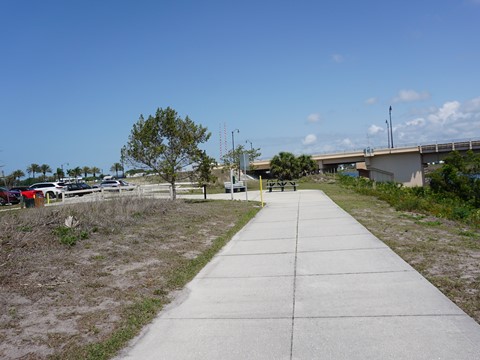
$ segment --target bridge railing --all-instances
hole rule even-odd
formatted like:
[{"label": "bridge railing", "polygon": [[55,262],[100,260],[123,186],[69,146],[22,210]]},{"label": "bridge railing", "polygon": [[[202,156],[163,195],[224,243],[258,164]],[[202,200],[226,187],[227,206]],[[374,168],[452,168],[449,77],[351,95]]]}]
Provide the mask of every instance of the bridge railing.
[{"label": "bridge railing", "polygon": [[445,152],[450,152],[456,150],[461,151],[477,149],[480,149],[480,140],[474,141],[462,141],[446,143],[427,145],[423,145],[419,147],[421,153]]}]

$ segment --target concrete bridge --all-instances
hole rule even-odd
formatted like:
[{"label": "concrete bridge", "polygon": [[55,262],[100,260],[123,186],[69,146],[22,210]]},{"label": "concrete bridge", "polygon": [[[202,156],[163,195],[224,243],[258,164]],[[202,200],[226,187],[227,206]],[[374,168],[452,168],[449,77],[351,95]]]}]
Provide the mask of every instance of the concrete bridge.
[{"label": "concrete bridge", "polygon": [[[470,150],[476,151],[480,151],[480,140],[475,140],[471,141],[464,141],[425,145],[379,149],[368,148],[361,151],[346,152],[316,155],[312,155],[313,160],[317,162],[321,172],[332,172],[337,170],[339,165],[355,163],[360,176],[363,176],[379,182],[392,181],[404,184],[406,186],[423,186],[425,182],[424,170],[427,165],[432,163],[436,163],[442,160],[451,152],[455,150],[462,152]],[[253,163],[254,171],[259,172],[265,172],[270,170],[270,160],[262,160]]]}]

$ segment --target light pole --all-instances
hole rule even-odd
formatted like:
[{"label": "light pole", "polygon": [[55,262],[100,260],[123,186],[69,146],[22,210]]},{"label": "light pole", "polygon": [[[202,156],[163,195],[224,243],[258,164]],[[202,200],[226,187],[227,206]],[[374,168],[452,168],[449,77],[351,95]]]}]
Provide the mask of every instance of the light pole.
[{"label": "light pole", "polygon": [[388,144],[388,148],[390,148],[390,133],[388,120],[385,120],[385,121],[387,128],[387,132]]},{"label": "light pole", "polygon": [[246,143],[250,143],[250,150],[253,150],[253,146],[251,141],[247,140],[246,139]]},{"label": "light pole", "polygon": [[[235,129],[231,132],[232,134],[232,163],[235,163],[235,151],[234,138],[234,134],[235,132],[239,133],[239,129]],[[240,165],[239,167],[239,180],[240,178]]]},{"label": "light pole", "polygon": [[392,107],[393,106],[390,106],[389,109],[390,125],[391,142],[391,148],[394,148],[393,137],[392,119],[391,117]]}]

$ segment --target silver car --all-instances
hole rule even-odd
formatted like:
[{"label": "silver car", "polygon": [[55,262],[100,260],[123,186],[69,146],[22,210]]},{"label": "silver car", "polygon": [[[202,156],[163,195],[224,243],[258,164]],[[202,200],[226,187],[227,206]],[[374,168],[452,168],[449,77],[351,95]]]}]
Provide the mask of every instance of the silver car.
[{"label": "silver car", "polygon": [[119,180],[104,180],[100,185],[101,188],[118,188],[120,191],[120,188],[125,188],[125,190],[133,190],[135,186],[126,182],[127,181]]}]

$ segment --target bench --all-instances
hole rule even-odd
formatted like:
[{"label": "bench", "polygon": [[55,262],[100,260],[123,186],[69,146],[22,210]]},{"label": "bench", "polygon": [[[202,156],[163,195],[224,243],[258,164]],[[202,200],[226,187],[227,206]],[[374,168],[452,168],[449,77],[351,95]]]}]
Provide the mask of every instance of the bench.
[{"label": "bench", "polygon": [[271,193],[273,189],[279,189],[283,192],[285,188],[293,188],[293,191],[296,191],[297,185],[296,181],[284,181],[279,180],[275,181],[267,181],[266,186]]},{"label": "bench", "polygon": [[[244,192],[246,191],[246,187],[243,181],[238,181],[233,184],[233,192]],[[230,193],[232,189],[231,182],[224,182],[225,192],[226,193]]]}]

